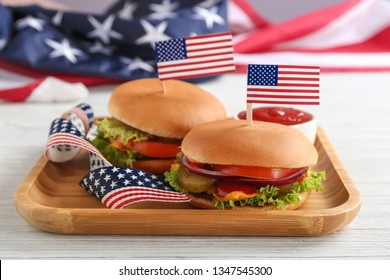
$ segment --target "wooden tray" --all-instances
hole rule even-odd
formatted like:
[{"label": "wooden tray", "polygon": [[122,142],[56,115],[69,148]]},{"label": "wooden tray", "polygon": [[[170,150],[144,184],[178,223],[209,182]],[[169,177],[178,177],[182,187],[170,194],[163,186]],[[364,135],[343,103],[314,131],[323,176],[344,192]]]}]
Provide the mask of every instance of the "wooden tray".
[{"label": "wooden tray", "polygon": [[89,164],[87,153],[80,153],[76,158],[69,162],[60,164],[48,162],[43,155],[15,192],[14,199],[17,211],[28,223],[42,230],[56,233],[69,234],[134,234],[157,235],[213,235],[236,236],[313,236],[327,234],[340,230],[352,221],[360,210],[361,200],[359,193],[332,146],[323,130],[319,127],[317,131],[315,146],[319,154],[319,161],[313,170],[325,170],[327,175],[324,191],[319,193],[314,192],[303,207],[294,211],[258,211],[250,209],[232,210],[207,210],[195,209],[185,203],[163,203],[149,202],[134,204],[128,208],[116,210],[104,208],[100,201],[83,190],[78,184],[83,175],[88,172]]}]

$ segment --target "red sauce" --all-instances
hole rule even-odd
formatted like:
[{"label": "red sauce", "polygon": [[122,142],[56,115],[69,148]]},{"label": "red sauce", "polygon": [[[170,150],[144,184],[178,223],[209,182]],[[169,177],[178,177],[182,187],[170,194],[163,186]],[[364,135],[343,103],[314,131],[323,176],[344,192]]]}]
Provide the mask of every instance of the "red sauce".
[{"label": "red sauce", "polygon": [[[309,113],[292,108],[278,107],[259,107],[253,109],[253,120],[278,123],[286,125],[291,125],[304,123],[309,121],[313,119],[313,116]],[[238,114],[238,119],[246,119],[246,111],[243,111]]]}]

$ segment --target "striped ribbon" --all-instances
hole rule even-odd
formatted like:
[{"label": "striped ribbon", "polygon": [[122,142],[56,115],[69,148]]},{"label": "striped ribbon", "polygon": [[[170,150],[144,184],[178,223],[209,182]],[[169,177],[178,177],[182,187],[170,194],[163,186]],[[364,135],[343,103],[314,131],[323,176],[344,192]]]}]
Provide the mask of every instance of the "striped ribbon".
[{"label": "striped ribbon", "polygon": [[119,209],[131,204],[144,201],[177,202],[188,202],[190,199],[182,193],[178,192],[174,189],[165,181],[163,176],[142,171],[137,169],[117,166],[112,165],[90,142],[95,136],[97,132],[96,128],[93,124],[94,116],[92,108],[88,104],[82,103],[66,112],[61,117],[54,120],[51,125],[49,135],[44,153],[48,160],[57,163],[70,161],[78,154],[81,149],[85,149],[89,152],[90,166],[90,171],[83,177],[79,183],[81,187],[100,200],[102,204],[109,208],[115,209]]}]

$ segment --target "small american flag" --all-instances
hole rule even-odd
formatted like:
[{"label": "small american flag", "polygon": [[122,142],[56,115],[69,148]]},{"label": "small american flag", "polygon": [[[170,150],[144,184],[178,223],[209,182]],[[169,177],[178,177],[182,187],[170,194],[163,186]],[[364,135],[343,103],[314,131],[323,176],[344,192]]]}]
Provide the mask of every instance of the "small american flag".
[{"label": "small american flag", "polygon": [[144,201],[185,202],[191,200],[185,195],[177,191],[164,181],[164,177],[136,169],[123,167],[113,166],[86,138],[90,138],[94,131],[93,121],[94,117],[91,107],[87,104],[81,104],[76,107],[64,113],[62,118],[58,118],[53,121],[51,125],[45,151],[45,155],[50,161],[57,162],[65,162],[70,160],[77,155],[80,149],[84,149],[90,152],[90,169],[79,183],[81,187],[100,200],[102,204],[109,208],[117,209],[133,203]]},{"label": "small american flag", "polygon": [[264,65],[250,64],[248,66],[247,89],[247,103],[278,104],[301,105],[320,105],[320,77],[319,79],[320,69],[318,66],[303,66],[281,65]]},{"label": "small american flag", "polygon": [[181,38],[167,40],[165,41],[156,42],[156,56],[158,71],[158,75],[161,80],[181,78],[188,78],[204,76],[215,75],[234,71],[235,69],[233,50],[232,36],[231,32]]}]

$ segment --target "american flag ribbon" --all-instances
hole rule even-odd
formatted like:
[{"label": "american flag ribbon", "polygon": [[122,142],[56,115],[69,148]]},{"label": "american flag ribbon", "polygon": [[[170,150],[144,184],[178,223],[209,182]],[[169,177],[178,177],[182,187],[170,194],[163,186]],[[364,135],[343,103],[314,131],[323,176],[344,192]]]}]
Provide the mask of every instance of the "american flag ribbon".
[{"label": "american flag ribbon", "polygon": [[188,202],[190,199],[182,193],[178,192],[174,189],[164,180],[164,176],[154,174],[131,168],[114,166],[92,145],[88,139],[93,139],[96,134],[96,128],[93,124],[94,116],[92,109],[89,105],[83,103],[64,113],[61,118],[55,119],[51,125],[48,138],[45,149],[45,155],[51,162],[65,162],[71,160],[82,149],[89,151],[90,161],[90,171],[80,180],[79,185],[88,192],[100,200],[102,204],[109,208],[116,209],[122,208],[133,203],[145,201],[176,202]]},{"label": "american flag ribbon", "polygon": [[173,39],[162,41],[157,41],[155,48],[158,72],[158,76],[161,80],[170,79],[177,79],[216,75],[235,71],[232,36],[231,32],[221,33]]},{"label": "american flag ribbon", "polygon": [[299,105],[320,105],[320,68],[317,66],[305,66],[283,65],[272,65],[248,64],[247,85],[247,103]]},{"label": "american flag ribbon", "polygon": [[106,207],[114,209],[120,209],[127,205],[138,202],[147,201],[174,202],[185,202],[189,201],[188,197],[172,189],[172,187],[165,182],[163,177],[139,170],[130,168],[113,166],[98,168],[90,172],[81,180],[80,185],[87,191],[98,198]]}]

